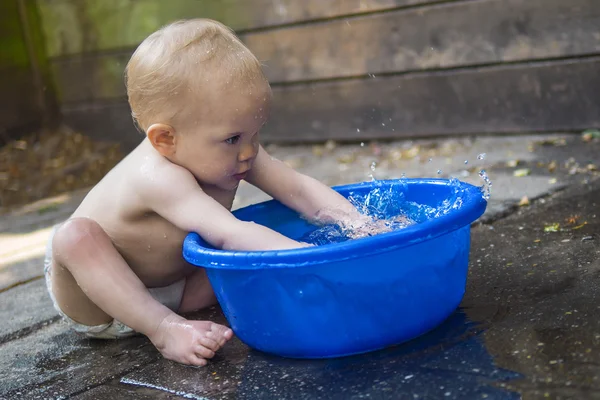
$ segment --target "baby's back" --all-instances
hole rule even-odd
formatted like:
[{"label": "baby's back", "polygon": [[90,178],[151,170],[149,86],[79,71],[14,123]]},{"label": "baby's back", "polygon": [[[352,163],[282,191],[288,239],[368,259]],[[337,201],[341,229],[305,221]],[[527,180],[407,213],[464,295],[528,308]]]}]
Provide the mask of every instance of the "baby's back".
[{"label": "baby's back", "polygon": [[132,269],[148,287],[158,287],[170,284],[193,272],[194,268],[182,258],[182,243],[187,233],[177,227],[154,212],[142,202],[136,190],[142,177],[140,170],[154,161],[161,162],[163,161],[150,159],[157,156],[141,144],[105,176],[89,193],[74,213],[72,217],[88,217],[99,223],[109,236],[117,249]]}]

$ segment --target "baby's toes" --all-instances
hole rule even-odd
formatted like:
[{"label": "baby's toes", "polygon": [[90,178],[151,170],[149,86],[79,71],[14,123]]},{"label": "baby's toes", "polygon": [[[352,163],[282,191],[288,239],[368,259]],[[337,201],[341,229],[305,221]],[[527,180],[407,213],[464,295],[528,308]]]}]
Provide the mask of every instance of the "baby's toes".
[{"label": "baby's toes", "polygon": [[202,367],[207,365],[207,360],[204,358],[196,354],[192,354],[187,357],[187,364],[194,366],[197,366]]},{"label": "baby's toes", "polygon": [[212,323],[210,330],[207,332],[206,337],[214,340],[220,345],[218,346],[223,346],[228,340],[232,338],[233,334],[232,330],[222,325]]},{"label": "baby's toes", "polygon": [[214,357],[215,353],[213,350],[202,345],[197,345],[194,347],[194,351],[195,355],[206,359],[209,359]]},{"label": "baby's toes", "polygon": [[203,337],[198,340],[198,341],[202,346],[215,352],[219,350],[221,346],[217,341],[208,337]]}]

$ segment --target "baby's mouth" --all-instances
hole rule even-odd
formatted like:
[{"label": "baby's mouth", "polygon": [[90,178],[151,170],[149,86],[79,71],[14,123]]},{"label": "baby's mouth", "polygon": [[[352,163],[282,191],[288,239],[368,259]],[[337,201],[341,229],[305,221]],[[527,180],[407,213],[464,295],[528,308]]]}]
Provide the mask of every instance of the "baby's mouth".
[{"label": "baby's mouth", "polygon": [[249,170],[244,171],[244,172],[233,175],[234,178],[238,180],[244,180],[247,175],[249,171]]}]

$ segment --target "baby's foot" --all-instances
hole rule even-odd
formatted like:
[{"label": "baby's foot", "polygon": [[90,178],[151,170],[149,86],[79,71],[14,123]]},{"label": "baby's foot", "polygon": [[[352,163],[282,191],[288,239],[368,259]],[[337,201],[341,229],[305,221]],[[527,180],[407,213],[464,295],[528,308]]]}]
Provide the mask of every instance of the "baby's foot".
[{"label": "baby's foot", "polygon": [[199,366],[203,366],[207,364],[207,360],[213,357],[217,351],[234,335],[230,328],[207,321],[197,321],[187,320],[175,314],[168,316],[161,322],[154,335],[150,339],[155,346],[165,358],[184,364]]}]

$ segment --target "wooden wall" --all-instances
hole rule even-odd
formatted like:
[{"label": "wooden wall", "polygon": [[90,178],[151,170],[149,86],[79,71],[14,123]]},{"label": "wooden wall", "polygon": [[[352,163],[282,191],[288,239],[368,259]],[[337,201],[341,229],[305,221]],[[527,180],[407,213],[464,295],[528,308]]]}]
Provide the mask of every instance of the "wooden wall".
[{"label": "wooden wall", "polygon": [[47,84],[49,79],[44,61],[45,57],[43,53],[44,44],[40,34],[38,17],[35,3],[27,3],[22,0],[0,0],[0,146],[10,140],[40,128],[47,118],[52,96],[51,84]]},{"label": "wooden wall", "polygon": [[125,96],[123,69],[135,46],[150,33],[166,23],[180,18],[203,17],[215,18],[234,28],[249,47],[267,66],[266,71],[275,92],[272,118],[262,134],[265,140],[275,142],[303,142],[329,139],[350,140],[465,134],[574,131],[600,126],[600,0],[244,0],[38,0],[52,72],[59,94],[62,110],[67,121],[82,131],[133,145],[141,139],[133,127]]}]

